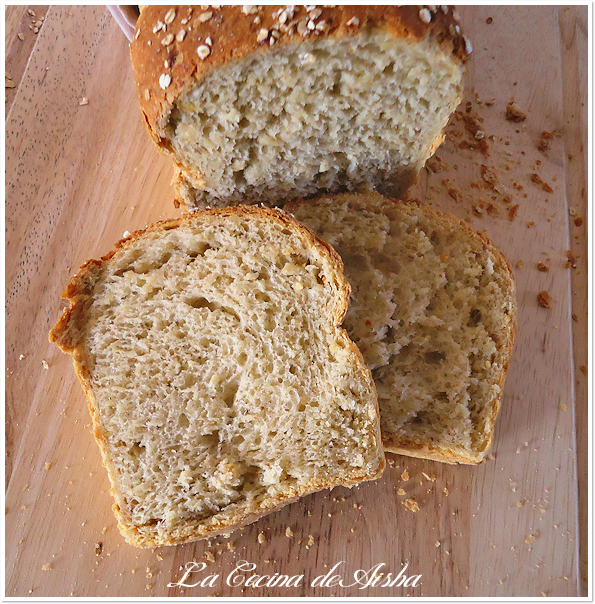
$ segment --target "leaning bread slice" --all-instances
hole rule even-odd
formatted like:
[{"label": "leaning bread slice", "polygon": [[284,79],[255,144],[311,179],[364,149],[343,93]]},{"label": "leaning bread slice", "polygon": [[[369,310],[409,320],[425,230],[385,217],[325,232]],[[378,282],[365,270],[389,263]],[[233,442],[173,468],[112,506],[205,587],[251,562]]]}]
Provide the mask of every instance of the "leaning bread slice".
[{"label": "leaning bread slice", "polygon": [[369,371],[354,344],[340,327],[350,294],[339,256],[306,228],[279,210],[242,207],[199,212],[178,220],[160,223],[121,241],[110,255],[86,263],[63,294],[71,303],[49,337],[73,357],[75,368],[89,401],[95,432],[111,482],[119,527],[128,542],[139,547],[176,544],[234,530],[306,494],[338,485],[350,486],[379,476],[384,466],[375,389]]},{"label": "leaning bread slice", "polygon": [[447,462],[478,464],[485,458],[493,440],[495,422],[513,345],[516,328],[515,282],[508,262],[489,240],[449,214],[438,212],[419,202],[396,202],[376,194],[356,194],[330,197],[288,206],[288,210],[336,249],[344,261],[346,275],[352,287],[352,301],[344,324],[372,371],[378,393],[383,441],[388,451]]},{"label": "leaning bread slice", "polygon": [[464,63],[472,47],[461,33],[457,12],[447,6],[239,6],[154,6],[142,10],[130,49],[139,103],[147,128],[159,150],[172,158],[179,168],[178,194],[187,209],[259,202],[274,205],[322,191],[350,190],[364,182],[396,195],[406,190],[443,139],[443,130],[461,98]]}]

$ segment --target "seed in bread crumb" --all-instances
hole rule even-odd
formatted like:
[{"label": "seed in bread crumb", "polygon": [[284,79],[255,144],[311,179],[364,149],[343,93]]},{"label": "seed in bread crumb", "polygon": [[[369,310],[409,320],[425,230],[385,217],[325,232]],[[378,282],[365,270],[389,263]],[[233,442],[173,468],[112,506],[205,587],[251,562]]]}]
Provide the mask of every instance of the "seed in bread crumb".
[{"label": "seed in bread crumb", "polygon": [[258,543],[262,544],[263,543],[265,542],[266,538],[264,534],[262,532],[258,534],[257,539]]},{"label": "seed in bread crumb", "polygon": [[286,527],[286,529],[285,533],[287,537],[293,537],[294,534],[291,528],[290,527]]},{"label": "seed in bread crumb", "polygon": [[537,269],[541,272],[547,272],[549,271],[549,267],[543,263],[541,262],[537,264]]},{"label": "seed in bread crumb", "polygon": [[397,495],[401,495],[400,496],[406,495],[406,491],[404,489],[400,488],[397,491]]},{"label": "seed in bread crumb", "polygon": [[408,499],[403,502],[403,503],[408,510],[412,512],[416,512],[419,511],[419,506],[417,502],[413,499]]},{"label": "seed in bread crumb", "polygon": [[538,305],[544,308],[549,308],[551,303],[551,297],[549,293],[545,290],[538,292]]},{"label": "seed in bread crumb", "polygon": [[47,563],[43,565],[42,568],[43,571],[48,571],[52,570],[50,563]]},{"label": "seed in bread crumb", "polygon": [[518,123],[526,120],[527,116],[524,112],[521,111],[514,101],[512,101],[507,105],[506,110],[506,120],[511,121],[515,123]]},{"label": "seed in bread crumb", "polygon": [[404,470],[401,475],[401,479],[404,481],[408,481],[410,477],[408,471],[406,470]]}]

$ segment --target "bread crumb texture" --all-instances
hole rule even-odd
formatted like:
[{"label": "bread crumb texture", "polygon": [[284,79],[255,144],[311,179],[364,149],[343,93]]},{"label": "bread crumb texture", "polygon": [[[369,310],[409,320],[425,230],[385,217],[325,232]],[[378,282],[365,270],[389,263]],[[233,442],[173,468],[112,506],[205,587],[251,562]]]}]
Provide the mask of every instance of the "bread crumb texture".
[{"label": "bread crumb texture", "polygon": [[49,337],[72,356],[90,402],[94,427],[112,483],[120,529],[131,544],[145,546],[179,543],[218,533],[226,533],[311,491],[378,477],[384,465],[375,392],[371,377],[354,345],[336,325],[341,321],[349,294],[338,257],[307,230],[281,211],[238,207],[231,210],[202,212],[134,234],[103,260],[87,263],[64,292],[72,304]]},{"label": "bread crumb texture", "polygon": [[[254,7],[254,14],[231,6],[187,14],[186,23],[176,18],[169,26],[161,20],[164,7],[152,7],[137,23],[139,38],[132,43],[132,56],[139,99],[153,138],[162,152],[173,156],[181,171],[177,187],[179,196],[188,208],[260,202],[274,204],[324,191],[348,190],[362,183],[389,186],[394,194],[404,191],[443,140],[443,130],[461,98],[464,59],[471,50],[452,11],[429,7],[351,6],[323,7]],[[182,41],[175,36],[183,30]]]},{"label": "bread crumb texture", "polygon": [[376,194],[354,194],[323,198],[288,206],[288,210],[336,249],[344,261],[346,275],[352,287],[350,306],[345,322],[346,328],[372,370],[378,393],[383,437],[386,448],[396,452],[446,461],[478,463],[483,460],[492,441],[494,425],[516,329],[515,285],[510,266],[491,242],[472,231],[455,217],[435,211],[417,202],[396,202]]}]

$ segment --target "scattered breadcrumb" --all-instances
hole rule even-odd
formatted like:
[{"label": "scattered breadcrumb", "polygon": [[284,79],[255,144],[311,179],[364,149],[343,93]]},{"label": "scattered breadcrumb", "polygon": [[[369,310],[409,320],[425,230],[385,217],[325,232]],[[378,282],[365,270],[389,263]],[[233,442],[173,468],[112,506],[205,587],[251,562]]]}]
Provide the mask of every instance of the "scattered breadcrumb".
[{"label": "scattered breadcrumb", "polygon": [[574,322],[578,322],[578,315],[576,313],[572,313],[572,318]]},{"label": "scattered breadcrumb", "polygon": [[433,477],[429,476],[429,475],[422,471],[422,474],[426,480],[433,482],[437,481],[435,476]]},{"label": "scattered breadcrumb", "polygon": [[419,506],[417,502],[413,499],[412,498],[405,500],[403,503],[408,510],[412,512],[416,512],[419,511]]},{"label": "scattered breadcrumb", "polygon": [[531,176],[531,181],[540,187],[545,191],[549,193],[553,193],[554,189],[547,183],[546,183],[538,174],[534,173]]},{"label": "scattered breadcrumb", "polygon": [[106,534],[107,530],[107,527],[103,527],[102,530],[102,534]]},{"label": "scattered breadcrumb", "polygon": [[568,250],[566,253],[567,257],[567,261],[565,265],[565,268],[576,268],[577,264],[576,265],[577,260],[572,251],[573,250]]},{"label": "scattered breadcrumb", "polygon": [[97,542],[95,546],[95,553],[97,556],[101,555],[103,548],[103,542]]},{"label": "scattered breadcrumb", "polygon": [[48,571],[52,570],[51,567],[50,563],[47,563],[43,565],[42,568],[43,571]]},{"label": "scattered breadcrumb", "polygon": [[19,360],[23,360],[25,359],[25,355],[24,354],[20,354],[19,356]]},{"label": "scattered breadcrumb", "polygon": [[400,496],[406,495],[406,491],[404,489],[400,488],[397,491],[397,495],[401,495]]},{"label": "scattered breadcrumb", "polygon": [[89,104],[89,101],[87,97],[83,97],[79,102],[79,106],[85,106]]},{"label": "scattered breadcrumb", "polygon": [[521,111],[514,101],[512,101],[507,105],[506,110],[506,120],[511,121],[517,123],[525,121],[527,117],[525,113]]},{"label": "scattered breadcrumb", "polygon": [[306,549],[308,549],[314,545],[314,538],[312,535],[308,535],[308,541],[306,547]]},{"label": "scattered breadcrumb", "polygon": [[266,538],[263,532],[259,533],[257,539],[260,544],[264,543],[266,540]]},{"label": "scattered breadcrumb", "polygon": [[581,216],[579,216],[574,219],[574,223],[576,227],[578,227],[582,226],[583,222],[583,217]]},{"label": "scattered breadcrumb", "polygon": [[527,544],[530,544],[534,542],[536,538],[534,534],[531,534],[526,538],[524,542]]},{"label": "scattered breadcrumb", "polygon": [[404,481],[408,481],[410,477],[408,471],[406,470],[404,470],[401,475],[401,479]]},{"label": "scattered breadcrumb", "polygon": [[515,205],[509,208],[508,213],[508,217],[511,222],[515,219],[518,212],[519,206],[518,204]]},{"label": "scattered breadcrumb", "polygon": [[523,260],[519,260],[515,265],[516,268],[519,268],[523,266]]},{"label": "scattered breadcrumb", "polygon": [[581,365],[580,368],[581,372],[586,376],[587,376],[587,367],[585,365]]},{"label": "scattered breadcrumb", "polygon": [[549,271],[549,267],[543,263],[541,262],[537,264],[537,269],[541,272],[547,272]]},{"label": "scattered breadcrumb", "polygon": [[549,308],[551,303],[551,297],[549,293],[545,290],[539,292],[538,296],[538,300],[539,306],[546,308]]},{"label": "scattered breadcrumb", "polygon": [[146,584],[146,590],[152,590],[152,587],[154,587],[150,584]]},{"label": "scattered breadcrumb", "polygon": [[291,528],[289,527],[287,527],[285,533],[287,537],[293,537],[294,534]]},{"label": "scattered breadcrumb", "polygon": [[205,559],[209,562],[213,563],[215,562],[215,558],[214,554],[210,551],[206,551],[204,555],[205,555]]},{"label": "scattered breadcrumb", "polygon": [[441,543],[440,541],[436,541],[435,543],[435,547],[440,547]]},{"label": "scattered breadcrumb", "polygon": [[49,369],[49,366],[46,360],[44,358],[42,361],[42,365],[45,371]]},{"label": "scattered breadcrumb", "polygon": [[447,487],[444,487],[443,491],[446,496],[450,495],[449,494],[449,491]]},{"label": "scattered breadcrumb", "polygon": [[51,462],[45,462],[45,469],[46,471],[50,469],[51,465]]},{"label": "scattered breadcrumb", "polygon": [[446,172],[450,171],[449,165],[445,162],[437,155],[435,155],[426,162],[425,166],[428,171],[432,173]]},{"label": "scattered breadcrumb", "polygon": [[540,140],[537,146],[538,150],[544,153],[549,149],[549,141],[555,136],[551,132],[543,131],[541,135]]},{"label": "scattered breadcrumb", "polygon": [[493,18],[492,17],[488,17],[486,20],[487,25],[488,24],[491,24],[493,22]]}]

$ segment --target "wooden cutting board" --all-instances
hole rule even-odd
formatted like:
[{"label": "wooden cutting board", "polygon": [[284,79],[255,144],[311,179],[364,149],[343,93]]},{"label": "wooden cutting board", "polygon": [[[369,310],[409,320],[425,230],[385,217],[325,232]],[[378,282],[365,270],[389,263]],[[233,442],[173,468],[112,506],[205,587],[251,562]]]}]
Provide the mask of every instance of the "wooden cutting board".
[{"label": "wooden cutting board", "polygon": [[[7,45],[23,69],[12,77],[17,85],[7,93],[6,164],[6,595],[11,596],[340,596],[577,596],[580,588],[579,554],[586,565],[586,377],[578,367],[587,364],[586,313],[586,165],[587,7],[463,7],[462,26],[474,44],[469,64],[466,101],[449,129],[448,139],[438,153],[444,164],[423,175],[415,194],[487,231],[516,268],[519,309],[519,335],[505,391],[493,457],[480,467],[455,467],[393,455],[379,482],[314,494],[225,539],[140,551],[124,543],[112,515],[108,481],[92,434],[85,400],[68,357],[49,344],[46,335],[64,307],[58,297],[76,268],[88,258],[106,254],[123,233],[180,213],[172,207],[171,165],[155,151],[142,125],[136,101],[126,40],[104,7],[50,6],[34,42],[16,37],[28,19],[8,21]],[[340,563],[333,573],[350,585],[355,571],[383,564],[381,572],[422,576],[407,587],[312,587],[312,580]],[[272,574],[304,575],[296,588],[245,586],[249,576]],[[184,576],[180,569],[193,560],[207,566],[187,579],[189,584],[217,574],[205,587],[167,587]],[[505,121],[506,104],[513,99],[528,118],[520,123]],[[236,587],[227,586],[228,575],[242,560],[256,565],[252,571],[238,573]],[[545,153],[537,149],[542,131],[555,133]],[[537,295],[544,289],[552,296],[550,308],[538,307]],[[490,155],[469,148],[485,134]],[[577,269],[565,268],[569,248],[575,250]],[[535,173],[554,190],[549,193],[530,179]],[[420,510],[412,513],[402,503],[415,498]],[[26,63],[19,44],[33,47]],[[539,262],[550,268],[546,273],[536,269]]]}]

